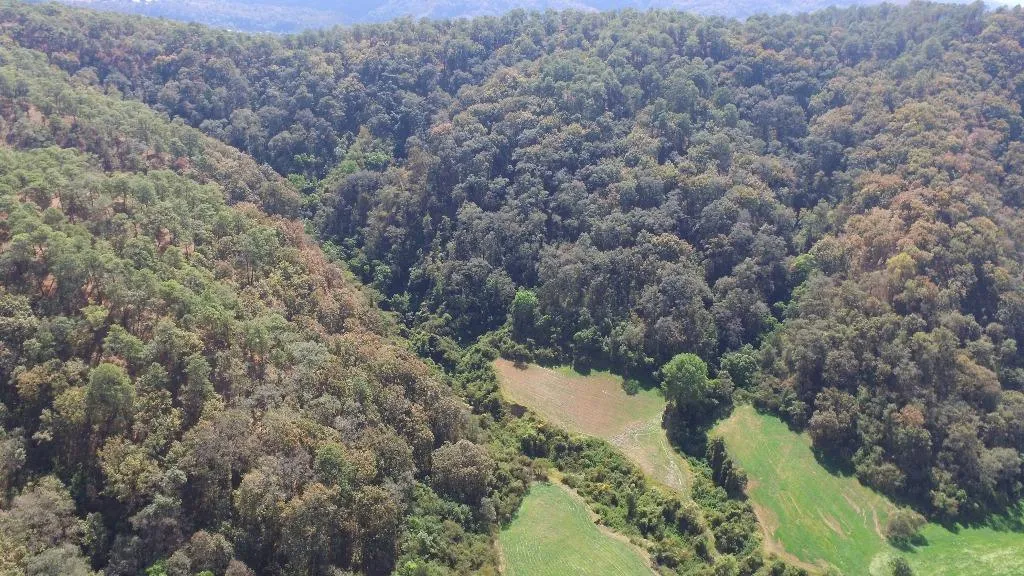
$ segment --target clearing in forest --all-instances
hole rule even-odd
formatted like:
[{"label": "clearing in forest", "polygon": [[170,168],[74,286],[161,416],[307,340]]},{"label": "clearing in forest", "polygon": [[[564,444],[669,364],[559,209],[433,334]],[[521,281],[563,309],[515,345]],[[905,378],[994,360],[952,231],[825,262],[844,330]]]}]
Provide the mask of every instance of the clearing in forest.
[{"label": "clearing in forest", "polygon": [[814,457],[808,435],[794,433],[778,418],[757,413],[751,406],[740,406],[714,429],[725,441],[730,454],[749,477],[747,492],[765,532],[765,549],[804,567],[819,570],[831,564],[846,576],[888,576],[887,558],[894,554],[904,554],[917,574],[943,576],[1007,576],[1024,574],[1024,534],[991,526],[963,528],[953,532],[939,525],[929,524],[922,531],[926,544],[907,551],[897,551],[884,538],[886,522],[894,506],[887,498],[865,487],[855,478],[831,474]]},{"label": "clearing in forest", "polygon": [[582,500],[563,486],[557,484],[541,483],[532,486],[512,523],[500,532],[499,541],[506,576],[544,576],[548,575],[585,576],[619,575],[624,576],[650,576],[654,573],[645,554],[623,537],[600,527],[594,523],[591,513]]},{"label": "clearing in forest", "polygon": [[508,399],[535,412],[547,421],[571,431],[585,434],[603,439],[615,446],[653,481],[685,495],[689,489],[690,481],[688,464],[671,445],[661,424],[665,401],[658,390],[642,390],[634,395],[627,395],[621,386],[622,378],[606,372],[594,371],[585,376],[567,367],[553,369],[532,365],[517,367],[512,361],[497,359],[495,366],[503,392]]}]

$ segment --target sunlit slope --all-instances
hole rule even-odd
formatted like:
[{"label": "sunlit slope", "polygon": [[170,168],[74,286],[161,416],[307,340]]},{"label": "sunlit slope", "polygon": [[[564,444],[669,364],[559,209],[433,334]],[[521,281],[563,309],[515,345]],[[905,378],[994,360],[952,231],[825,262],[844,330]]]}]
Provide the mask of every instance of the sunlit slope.
[{"label": "sunlit slope", "polygon": [[504,573],[508,576],[584,576],[615,575],[628,576],[653,574],[649,564],[640,551],[623,538],[602,530],[593,522],[585,505],[560,485],[543,483],[532,486],[515,519],[499,536],[504,562]]},{"label": "sunlit slope", "polygon": [[548,421],[569,430],[604,439],[617,447],[654,481],[667,487],[685,493],[689,486],[689,473],[686,462],[670,445],[661,423],[665,401],[657,390],[642,390],[634,395],[625,394],[621,386],[621,378],[606,372],[593,372],[586,376],[567,368],[551,369],[533,365],[521,369],[508,360],[498,359],[495,364],[503,392],[509,399],[532,410]]},{"label": "sunlit slope", "polygon": [[888,575],[886,558],[897,553],[905,554],[918,575],[980,575],[1009,576],[1024,573],[1024,534],[990,527],[962,528],[955,533],[931,523],[922,532],[928,544],[905,552],[894,549],[884,538],[886,523],[894,505],[884,497],[865,487],[855,478],[831,474],[814,458],[808,436],[795,434],[776,418],[758,413],[750,406],[740,406],[713,431],[725,439],[729,452],[750,477],[747,492],[756,509],[766,536],[766,549],[809,568],[833,566],[846,575]]}]

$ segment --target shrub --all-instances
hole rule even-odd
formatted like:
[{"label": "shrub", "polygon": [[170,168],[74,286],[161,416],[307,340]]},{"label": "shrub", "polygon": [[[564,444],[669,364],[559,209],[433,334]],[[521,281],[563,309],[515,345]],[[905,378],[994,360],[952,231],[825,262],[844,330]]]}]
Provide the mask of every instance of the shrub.
[{"label": "shrub", "polygon": [[902,508],[895,511],[890,517],[886,530],[887,537],[893,545],[900,547],[908,547],[917,537],[920,529],[927,522],[921,514],[909,509]]}]

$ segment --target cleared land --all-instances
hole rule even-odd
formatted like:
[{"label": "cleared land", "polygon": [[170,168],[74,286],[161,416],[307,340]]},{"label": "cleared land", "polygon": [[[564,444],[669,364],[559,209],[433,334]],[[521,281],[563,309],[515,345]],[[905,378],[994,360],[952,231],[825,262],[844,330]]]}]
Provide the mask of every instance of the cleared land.
[{"label": "cleared land", "polygon": [[732,456],[748,474],[750,481],[747,491],[764,529],[767,549],[809,568],[832,565],[848,576],[867,574],[875,576],[887,575],[885,560],[893,554],[902,553],[907,557],[917,574],[959,576],[1007,576],[1024,574],[1024,534],[985,527],[960,529],[955,533],[932,523],[922,531],[928,543],[909,552],[898,552],[884,539],[884,530],[892,505],[886,498],[863,486],[855,478],[832,475],[818,463],[811,450],[809,437],[791,432],[778,418],[759,414],[750,406],[741,406],[714,430],[723,437]]},{"label": "cleared land", "polygon": [[595,371],[584,376],[568,368],[551,369],[533,365],[519,368],[511,361],[500,359],[494,363],[503,392],[509,400],[533,410],[547,421],[566,429],[604,439],[620,449],[622,453],[635,462],[650,479],[680,493],[689,493],[689,466],[670,444],[661,425],[665,401],[657,390],[642,390],[636,395],[627,395],[621,386],[621,378],[606,372]]},{"label": "cleared land", "polygon": [[504,575],[509,576],[536,576],[557,575],[601,576],[605,575],[638,576],[650,576],[653,572],[642,552],[621,537],[601,529],[594,523],[590,512],[582,502],[561,485],[545,483],[534,485],[525,499],[514,521],[499,534],[499,541],[504,561]]},{"label": "cleared land", "polygon": [[[935,576],[1007,576],[1024,574],[1024,533],[1018,531],[998,530],[991,527],[981,527],[963,528],[954,533],[938,525],[930,524],[921,532],[929,544],[918,548],[907,555],[917,574],[929,574]],[[1016,514],[1018,518],[1022,515],[1019,508]]]},{"label": "cleared land", "polygon": [[831,562],[845,574],[864,574],[875,555],[889,548],[884,537],[884,530],[892,505],[883,497],[864,487],[855,479],[832,475],[817,462],[811,451],[809,438],[792,433],[779,419],[758,414],[750,406],[742,406],[716,427],[715,432],[722,435],[732,456],[748,474],[750,481],[747,491],[765,531],[766,549],[822,568]]}]

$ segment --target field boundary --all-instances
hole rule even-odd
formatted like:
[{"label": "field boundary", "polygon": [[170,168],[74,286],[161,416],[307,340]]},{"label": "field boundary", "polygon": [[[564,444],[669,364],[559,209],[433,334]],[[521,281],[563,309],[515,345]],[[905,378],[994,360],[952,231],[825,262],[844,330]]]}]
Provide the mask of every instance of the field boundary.
[{"label": "field boundary", "polygon": [[749,477],[746,493],[761,526],[764,550],[815,574],[821,574],[831,567],[848,576],[888,576],[887,559],[897,555],[907,559],[916,574],[932,576],[1018,576],[1024,573],[1024,533],[1004,530],[991,526],[960,527],[953,532],[935,523],[926,524],[921,531],[928,544],[904,551],[894,548],[885,537],[883,527],[896,505],[885,496],[860,483],[856,477],[832,474],[813,455],[809,436],[791,431],[779,418],[757,412],[749,405],[737,406],[732,415],[718,423],[712,433],[723,438],[730,456]]},{"label": "field boundary", "polygon": [[536,365],[518,366],[513,361],[498,359],[493,363],[503,396],[512,403],[532,411],[546,421],[570,432],[602,439],[614,447],[642,471],[650,482],[661,489],[689,498],[692,474],[688,462],[671,444],[662,425],[665,401],[657,390],[643,390],[631,396],[622,389],[621,378],[610,373],[595,371],[587,375],[579,374],[566,367],[548,368]]},{"label": "field boundary", "polygon": [[[602,576],[612,567],[633,576],[655,576],[657,572],[650,552],[626,536],[596,521],[599,517],[581,496],[561,481],[556,473],[544,481],[533,482],[515,518],[497,534],[496,544],[501,574],[520,576],[539,576],[568,574]],[[538,506],[551,505],[551,513],[538,515]],[[538,490],[555,490],[557,496],[539,494]],[[531,498],[547,498],[532,503]]]},{"label": "field boundary", "polygon": [[[560,487],[572,498],[587,511],[592,523],[602,532],[606,535],[632,547],[637,553],[646,559],[653,573],[656,573],[655,564],[649,550],[639,544],[632,538],[602,523],[600,515],[592,509],[583,496],[576,490],[563,482],[561,471],[553,470],[548,476],[547,482]],[[641,538],[635,538],[641,542],[652,544],[648,540]]]}]

